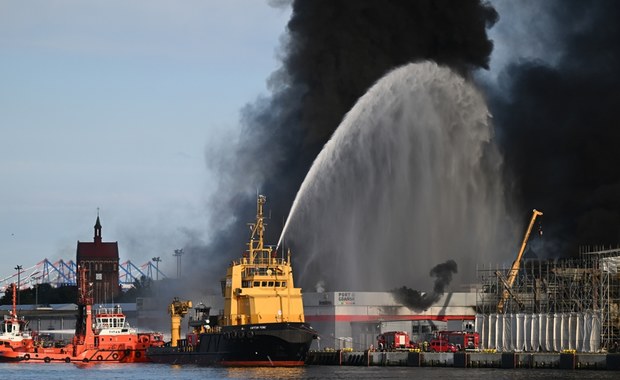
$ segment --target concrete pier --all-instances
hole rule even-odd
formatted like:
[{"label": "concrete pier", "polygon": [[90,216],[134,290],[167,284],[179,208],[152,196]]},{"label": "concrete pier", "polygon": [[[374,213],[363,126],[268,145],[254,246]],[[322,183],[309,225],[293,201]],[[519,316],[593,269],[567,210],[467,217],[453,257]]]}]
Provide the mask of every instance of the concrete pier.
[{"label": "concrete pier", "polygon": [[597,354],[573,353],[538,353],[506,352],[502,353],[482,352],[435,353],[425,352],[389,352],[349,351],[337,350],[335,351],[312,351],[308,353],[306,364],[311,365],[373,366],[441,367],[474,368],[502,368],[506,369],[521,368],[543,369],[547,368],[572,370],[581,369],[620,370],[620,354],[609,354],[601,353]]}]

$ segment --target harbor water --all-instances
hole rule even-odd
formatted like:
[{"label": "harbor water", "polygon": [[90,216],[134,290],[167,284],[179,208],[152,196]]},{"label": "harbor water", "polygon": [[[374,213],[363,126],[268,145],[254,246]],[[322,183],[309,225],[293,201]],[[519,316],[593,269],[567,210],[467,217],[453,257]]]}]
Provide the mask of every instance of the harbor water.
[{"label": "harbor water", "polygon": [[553,379],[557,378],[581,380],[594,379],[617,379],[619,374],[615,371],[572,370],[495,369],[452,368],[374,367],[318,366],[307,366],[299,368],[227,368],[205,367],[189,365],[184,366],[155,364],[93,364],[89,365],[67,364],[34,364],[0,363],[0,371],[5,379],[34,379],[91,380],[182,379],[304,379],[354,379],[358,380],[397,379],[449,379],[453,380],[492,379],[508,380],[517,379]]}]

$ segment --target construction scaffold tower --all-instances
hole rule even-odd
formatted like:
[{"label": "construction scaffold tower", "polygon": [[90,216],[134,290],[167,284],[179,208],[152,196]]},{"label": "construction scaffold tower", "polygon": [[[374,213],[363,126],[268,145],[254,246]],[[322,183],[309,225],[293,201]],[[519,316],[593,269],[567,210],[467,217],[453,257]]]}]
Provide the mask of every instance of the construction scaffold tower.
[{"label": "construction scaffold tower", "polygon": [[[508,276],[510,268],[484,267],[478,269],[477,313],[484,316],[495,314],[530,315],[551,315],[565,313],[590,313],[600,318],[600,349],[609,350],[620,341],[620,275],[618,270],[620,265],[620,248],[612,249],[605,249],[601,247],[580,247],[579,258],[542,260],[538,259],[525,259],[512,286],[508,288],[505,280]],[[501,302],[507,288],[511,295]],[[497,309],[501,303],[502,309]]]}]

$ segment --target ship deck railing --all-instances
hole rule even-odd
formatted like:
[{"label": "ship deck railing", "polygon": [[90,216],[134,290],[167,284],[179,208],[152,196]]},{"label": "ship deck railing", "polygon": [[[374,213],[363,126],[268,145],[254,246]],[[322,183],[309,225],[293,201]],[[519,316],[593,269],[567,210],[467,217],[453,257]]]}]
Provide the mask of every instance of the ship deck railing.
[{"label": "ship deck railing", "polygon": [[283,258],[277,257],[262,257],[258,256],[251,260],[247,257],[243,257],[242,259],[233,261],[234,264],[250,265],[258,267],[264,267],[266,268],[270,266],[277,265],[288,265],[287,261]]}]

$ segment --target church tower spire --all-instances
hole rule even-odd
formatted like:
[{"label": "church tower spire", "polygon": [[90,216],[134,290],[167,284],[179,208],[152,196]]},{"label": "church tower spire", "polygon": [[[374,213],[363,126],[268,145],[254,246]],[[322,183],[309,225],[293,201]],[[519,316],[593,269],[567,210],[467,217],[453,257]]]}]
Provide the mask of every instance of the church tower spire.
[{"label": "church tower spire", "polygon": [[94,237],[94,242],[97,243],[101,243],[102,241],[102,237],[101,233],[102,227],[100,222],[99,213],[99,207],[97,210],[97,216],[96,223],[94,227],[95,234]]}]

